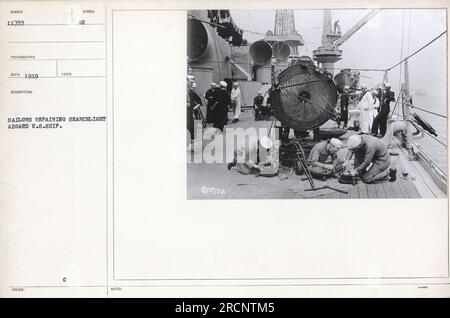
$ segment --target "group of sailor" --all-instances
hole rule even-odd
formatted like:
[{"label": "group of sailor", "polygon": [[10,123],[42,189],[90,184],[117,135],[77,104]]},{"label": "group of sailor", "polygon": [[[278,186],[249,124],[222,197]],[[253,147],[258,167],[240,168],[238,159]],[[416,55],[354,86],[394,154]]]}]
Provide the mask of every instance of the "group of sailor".
[{"label": "group of sailor", "polygon": [[[349,136],[347,147],[348,151],[344,161],[337,156],[338,151],[344,147],[342,142],[338,138],[333,138],[320,142],[313,147],[307,159],[307,168],[312,177],[324,180],[330,177],[336,177],[345,170],[352,176],[359,176],[363,182],[369,183],[387,180],[394,182],[396,171],[390,167],[390,155],[385,144],[378,137],[378,128],[383,136],[386,131],[386,123],[389,112],[389,104],[394,98],[394,93],[390,91],[390,86],[387,82],[383,93],[376,90],[368,90],[363,86],[363,96],[357,108],[360,114],[360,120],[361,134]],[[252,174],[270,177],[278,174],[279,166],[278,149],[274,149],[272,140],[266,136],[256,139],[256,144],[244,150],[235,150],[234,161],[228,164],[228,169],[235,167],[243,174]],[[222,81],[217,85],[211,82],[211,88],[206,92],[204,97],[207,102],[207,110],[206,121],[221,131],[228,122],[228,110],[231,105],[234,115],[233,123],[238,122],[241,109],[242,94],[238,83],[233,83],[233,88],[229,94],[226,81]],[[193,140],[193,119],[196,115],[196,111],[202,104],[201,99],[195,91],[195,78],[191,75],[187,76],[187,103],[188,129]],[[348,119],[349,87],[346,87],[340,97],[341,119],[346,127]],[[260,104],[261,95],[260,92],[255,100],[255,104]],[[349,162],[354,156],[353,167]],[[381,103],[377,97],[381,94]],[[257,156],[252,156],[255,152]]]},{"label": "group of sailor", "polygon": [[[396,177],[396,173],[395,168],[390,166],[390,156],[386,144],[376,137],[369,135],[351,135],[348,140],[346,160],[338,159],[337,152],[344,147],[342,142],[338,138],[333,138],[320,142],[313,147],[308,158],[308,166],[312,176],[316,178],[324,180],[330,177],[336,177],[343,171],[348,171],[351,176],[359,176],[364,183],[372,183],[378,181],[395,181]],[[351,161],[352,157],[354,157],[353,167],[352,168]]]},{"label": "group of sailor", "polygon": [[[353,135],[348,138],[347,154],[344,160],[340,159],[336,153],[344,147],[343,142],[336,138],[333,138],[319,142],[312,149],[307,159],[307,167],[312,177],[324,181],[328,178],[333,177],[338,177],[342,172],[347,171],[350,176],[359,176],[364,183],[372,183],[380,181],[396,181],[396,172],[395,167],[391,167],[390,155],[386,145],[379,139],[370,135]],[[278,149],[273,149],[273,143],[270,138],[266,136],[262,136],[257,143],[249,147],[235,151],[233,161],[228,164],[228,170],[236,166],[240,173],[248,175],[263,176],[270,177],[277,175],[279,167]],[[354,156],[353,165],[350,162]]]},{"label": "group of sailor", "polygon": [[[212,82],[210,87],[205,93],[204,97],[207,103],[206,108],[206,123],[212,123],[213,127],[218,129],[219,131],[223,131],[225,125],[229,123],[228,112],[231,106],[234,116],[232,123],[238,122],[241,113],[242,95],[238,82],[234,82],[232,89],[228,91],[228,84],[224,81],[220,81],[219,85],[213,82]],[[195,77],[192,75],[187,75],[187,101],[188,115],[187,122],[188,130],[191,131],[191,125],[193,128],[193,118],[200,119],[196,112],[196,110],[200,111],[199,107],[203,105],[202,101],[195,89],[196,88]]]},{"label": "group of sailor", "polygon": [[[367,85],[361,85],[362,97],[355,110],[355,112],[359,113],[359,125],[361,130],[361,134],[371,134],[378,137],[381,137],[385,135],[386,131],[388,115],[390,111],[390,102],[395,100],[395,95],[393,91],[391,91],[391,85],[388,83],[384,83],[384,90],[380,89],[367,89]],[[340,96],[340,121],[343,122],[343,128],[347,127],[349,108],[349,86],[345,86],[344,90]]]}]

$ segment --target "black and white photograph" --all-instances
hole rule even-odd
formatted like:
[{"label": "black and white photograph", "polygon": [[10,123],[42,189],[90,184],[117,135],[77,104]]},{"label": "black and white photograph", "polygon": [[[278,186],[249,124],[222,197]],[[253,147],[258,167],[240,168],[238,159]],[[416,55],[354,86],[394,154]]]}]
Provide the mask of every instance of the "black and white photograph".
[{"label": "black and white photograph", "polygon": [[266,10],[192,10],[187,13],[186,129],[187,133],[187,199],[366,199],[447,198],[447,40],[446,9],[393,9],[371,8],[366,9]]},{"label": "black and white photograph", "polygon": [[448,42],[449,2],[444,0],[310,1],[280,0],[204,1],[111,0],[29,1],[0,1],[0,67],[3,71],[0,94],[0,297],[172,298],[166,313],[197,313],[205,316],[219,312],[283,312],[284,306],[272,302],[272,298],[327,297],[446,297],[450,296],[450,225],[448,191]]}]

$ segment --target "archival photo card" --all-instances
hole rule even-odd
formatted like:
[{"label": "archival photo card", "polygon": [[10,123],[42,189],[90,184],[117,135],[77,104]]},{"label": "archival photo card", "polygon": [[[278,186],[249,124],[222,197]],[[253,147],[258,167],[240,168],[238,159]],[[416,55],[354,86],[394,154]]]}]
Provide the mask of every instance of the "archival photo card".
[{"label": "archival photo card", "polygon": [[369,199],[446,198],[447,146],[446,9],[370,9],[276,10],[192,10],[187,13],[187,159],[187,199]]},{"label": "archival photo card", "polygon": [[448,3],[442,0],[408,2],[380,0],[368,3],[355,0],[344,1],[241,0],[139,1],[0,1],[0,67],[3,71],[0,96],[0,297],[345,297],[450,296],[448,169],[448,33]]}]

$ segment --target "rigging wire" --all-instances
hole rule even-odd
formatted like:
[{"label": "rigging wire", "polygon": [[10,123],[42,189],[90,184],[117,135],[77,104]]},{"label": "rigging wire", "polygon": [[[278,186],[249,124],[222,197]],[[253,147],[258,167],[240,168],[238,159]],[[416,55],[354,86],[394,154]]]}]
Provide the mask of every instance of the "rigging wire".
[{"label": "rigging wire", "polygon": [[427,131],[420,127],[420,129],[430,137],[442,145],[447,148],[447,145],[443,142],[431,134]]},{"label": "rigging wire", "polygon": [[310,104],[315,107],[325,111],[333,115],[334,116],[335,116],[337,115],[333,112],[316,104],[312,102],[308,99],[301,96],[297,96],[297,97],[305,102]]},{"label": "rigging wire", "polygon": [[[374,72],[384,72],[387,70],[383,69],[378,69],[360,68],[340,67],[336,67],[334,68],[328,68],[326,69],[335,70],[353,70],[357,71]],[[216,62],[223,63],[227,63],[226,61],[208,60],[196,60],[193,62],[203,62],[218,63]],[[240,62],[235,61],[232,63],[241,65],[252,66],[253,64],[254,63],[250,63]],[[272,66],[258,66],[260,67],[265,68],[269,68]]]},{"label": "rigging wire", "polygon": [[[403,58],[403,54],[404,38],[404,30],[405,26],[404,22],[405,14],[403,9],[402,27],[401,45],[400,56],[400,62]],[[397,87],[401,88],[402,74],[402,64],[400,64],[399,75],[399,86]]]},{"label": "rigging wire", "polygon": [[285,85],[283,86],[279,86],[280,89],[284,89],[292,87],[304,85],[317,82],[329,80],[327,79],[322,79],[318,80],[314,80],[300,83]]},{"label": "rigging wire", "polygon": [[198,18],[195,16],[191,14],[188,14],[188,18],[191,19],[199,21],[213,26],[225,29],[226,27],[217,23],[215,23]]},{"label": "rigging wire", "polygon": [[408,34],[408,38],[407,51],[407,55],[408,55],[410,51],[409,52],[410,48],[410,44],[411,28],[411,9],[409,9],[409,19]]},{"label": "rigging wire", "polygon": [[446,120],[447,116],[437,113],[421,108],[416,106],[410,105],[412,108],[413,109],[417,109],[424,112],[440,117],[445,118]]},{"label": "rigging wire", "polygon": [[[421,51],[430,45],[445,34],[448,32],[444,31],[427,43],[411,54],[409,54],[410,39],[411,27],[411,10],[410,12],[409,21],[408,40],[407,51],[407,55],[404,59],[403,57],[404,29],[404,21],[403,19],[402,35],[401,58],[400,62],[397,63],[389,68],[386,69],[386,72],[388,72],[395,68],[395,67],[400,66],[400,86],[401,84],[401,76],[402,64],[407,60]],[[399,99],[403,92],[403,89],[401,89],[395,105],[393,110],[391,114],[391,119],[394,114],[405,117],[398,113],[400,109],[397,108]],[[443,118],[447,118],[447,117],[437,113],[423,109],[419,107],[412,106],[412,107],[424,112]],[[433,139],[446,147],[447,145],[435,137],[430,134],[426,131],[423,131],[426,133]]]},{"label": "rigging wire", "polygon": [[403,89],[401,89],[398,96],[397,95],[397,99],[393,109],[391,113],[390,119],[392,119],[394,114],[399,116],[401,115],[397,112],[396,111],[399,101],[401,94],[402,96]]},{"label": "rigging wire", "polygon": [[[197,20],[204,23],[211,25],[215,27],[219,27],[220,28],[225,29],[226,27],[217,23],[215,23],[198,18],[193,15],[189,14],[188,13],[188,18],[191,19]],[[265,35],[265,33],[262,33],[248,30],[240,28],[239,29],[245,32],[251,33],[259,35]]]},{"label": "rigging wire", "polygon": [[447,30],[445,30],[437,36],[432,40],[413,53],[402,60],[396,64],[391,67],[386,69],[386,71],[389,71],[401,64],[413,56],[418,53],[425,48],[430,45],[442,36],[447,33]]},{"label": "rigging wire", "polygon": [[354,70],[359,71],[376,72],[384,72],[387,70],[385,69],[367,68],[359,68],[341,67],[335,67],[333,68],[328,68],[326,69],[337,70]]},{"label": "rigging wire", "polygon": [[262,33],[248,30],[244,29],[239,29],[245,32],[254,34],[259,35],[263,35],[264,37],[265,33]]}]

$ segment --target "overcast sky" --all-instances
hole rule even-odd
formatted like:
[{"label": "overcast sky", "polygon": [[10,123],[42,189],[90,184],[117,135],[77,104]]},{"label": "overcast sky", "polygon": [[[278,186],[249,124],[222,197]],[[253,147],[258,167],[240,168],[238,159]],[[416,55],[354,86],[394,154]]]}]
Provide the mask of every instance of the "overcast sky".
[{"label": "overcast sky", "polygon": [[[358,31],[339,48],[343,50],[342,60],[336,63],[334,67],[363,68],[388,68],[401,60],[402,35],[403,29],[403,57],[409,55],[441,33],[446,30],[446,9],[383,9],[362,28]],[[410,78],[412,89],[420,89],[435,97],[446,97],[446,34],[428,47],[410,59]],[[296,10],[294,13],[296,29],[303,37],[305,45],[299,48],[299,55],[312,55],[312,51],[320,45],[322,33],[323,15],[323,10]],[[275,10],[243,11],[231,10],[234,21],[242,29],[264,34],[269,29],[273,31],[275,16]],[[368,12],[364,10],[332,10],[332,21],[339,20],[343,33]],[[364,72],[360,73],[371,78],[361,78],[361,82],[373,86],[382,81],[382,73],[372,72]],[[399,67],[389,73],[389,78],[394,90],[398,91],[399,81]],[[254,34],[244,31],[244,37],[252,42],[261,39],[263,35]]]}]

